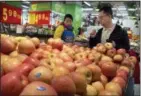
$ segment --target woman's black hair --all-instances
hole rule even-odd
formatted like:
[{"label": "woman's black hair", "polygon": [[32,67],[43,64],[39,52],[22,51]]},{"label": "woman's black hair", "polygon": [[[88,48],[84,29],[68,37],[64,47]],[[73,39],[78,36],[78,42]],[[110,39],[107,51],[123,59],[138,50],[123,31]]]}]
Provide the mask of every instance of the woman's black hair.
[{"label": "woman's black hair", "polygon": [[66,18],[70,18],[73,22],[73,18],[71,14],[66,14],[64,18],[64,22]]},{"label": "woman's black hair", "polygon": [[99,10],[100,13],[102,11],[108,15],[110,15],[113,19],[113,15],[112,6],[109,4],[105,4],[101,5],[101,6]]}]

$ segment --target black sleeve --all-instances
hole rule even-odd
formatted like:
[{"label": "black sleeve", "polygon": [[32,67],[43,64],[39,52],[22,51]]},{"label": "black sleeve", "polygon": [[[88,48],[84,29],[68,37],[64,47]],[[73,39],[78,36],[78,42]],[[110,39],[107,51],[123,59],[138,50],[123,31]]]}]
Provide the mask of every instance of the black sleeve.
[{"label": "black sleeve", "polygon": [[99,43],[101,42],[99,41],[101,32],[102,29],[98,31],[95,37],[91,37],[90,35],[89,42],[89,47],[92,48],[98,44]]},{"label": "black sleeve", "polygon": [[123,30],[122,43],[121,47],[126,49],[127,50],[131,49],[130,48],[130,44],[128,36],[127,31]]}]

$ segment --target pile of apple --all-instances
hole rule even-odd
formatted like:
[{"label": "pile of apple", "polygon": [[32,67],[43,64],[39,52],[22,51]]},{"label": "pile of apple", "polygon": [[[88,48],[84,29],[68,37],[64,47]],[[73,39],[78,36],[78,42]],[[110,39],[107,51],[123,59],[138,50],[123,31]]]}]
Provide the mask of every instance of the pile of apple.
[{"label": "pile of apple", "polygon": [[65,44],[62,40],[50,38],[47,42],[41,43],[39,39],[34,37],[35,38],[27,38],[18,40],[11,36],[1,36],[1,67],[0,65],[1,71],[1,96],[26,96],[30,95],[35,96],[78,96],[123,96],[124,88],[125,90],[128,80],[128,76],[131,70],[133,70],[137,60],[134,56],[129,56],[124,49],[120,49],[116,50],[111,43],[99,44],[92,49],[79,46],[70,44]]}]

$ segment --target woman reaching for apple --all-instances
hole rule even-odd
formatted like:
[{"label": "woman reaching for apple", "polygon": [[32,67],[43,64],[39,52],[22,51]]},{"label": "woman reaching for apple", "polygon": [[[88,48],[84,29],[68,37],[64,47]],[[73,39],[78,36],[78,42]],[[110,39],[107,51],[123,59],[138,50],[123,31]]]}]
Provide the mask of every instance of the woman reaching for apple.
[{"label": "woman reaching for apple", "polygon": [[101,24],[103,27],[104,28],[99,29],[96,35],[95,36],[91,35],[89,41],[89,45],[91,48],[95,46],[99,43],[104,43],[109,42],[113,43],[114,47],[117,49],[123,48],[127,50],[129,50],[130,49],[129,40],[128,36],[126,31],[122,29],[122,27],[116,24],[113,24],[112,21],[113,14],[111,6],[107,5],[109,6],[106,5],[106,6],[101,7],[99,11],[99,20]]},{"label": "woman reaching for apple", "polygon": [[74,36],[72,24],[73,18],[71,14],[66,14],[64,18],[64,20],[57,28],[54,34],[54,38],[61,38],[64,42],[71,43],[74,41]]}]

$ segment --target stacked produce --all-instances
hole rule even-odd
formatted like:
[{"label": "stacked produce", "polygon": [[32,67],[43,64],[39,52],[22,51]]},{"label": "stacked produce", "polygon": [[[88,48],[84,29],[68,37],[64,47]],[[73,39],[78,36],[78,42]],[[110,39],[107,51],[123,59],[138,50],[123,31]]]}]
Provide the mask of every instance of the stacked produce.
[{"label": "stacked produce", "polygon": [[113,96],[119,96],[123,95],[123,90],[125,89],[129,72],[134,69],[137,60],[134,56],[129,56],[124,49],[120,49],[116,50],[111,43],[99,44],[95,47],[91,49],[89,48],[81,47],[76,45],[68,44],[63,43],[62,40],[50,38],[47,42],[41,44],[39,38],[28,38],[24,37],[23,39],[15,37],[2,35],[1,38],[1,95],[4,96],[36,95],[37,96],[41,95],[52,96],[104,96],[108,95]]}]

